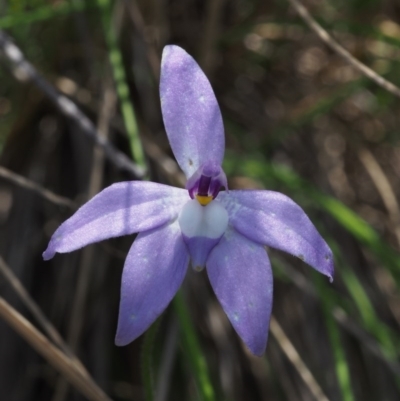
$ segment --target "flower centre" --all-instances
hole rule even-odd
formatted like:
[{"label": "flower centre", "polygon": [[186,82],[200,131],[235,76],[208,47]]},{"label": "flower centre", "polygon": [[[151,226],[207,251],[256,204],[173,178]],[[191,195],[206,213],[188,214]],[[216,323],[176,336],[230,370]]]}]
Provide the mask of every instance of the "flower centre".
[{"label": "flower centre", "polygon": [[222,169],[218,164],[209,163],[206,165],[202,165],[188,180],[186,186],[192,199],[196,199],[201,206],[207,206],[218,194],[222,187],[227,188],[227,181],[226,176]]},{"label": "flower centre", "polygon": [[228,225],[228,213],[222,204],[218,202],[211,202],[218,194],[222,187],[227,188],[227,181],[226,176],[220,165],[213,163],[208,163],[199,167],[193,175],[188,180],[186,184],[191,200],[186,203],[182,209],[178,219],[184,241],[188,248],[192,264],[195,270],[200,271],[205,267],[208,256],[213,248],[218,244]]},{"label": "flower centre", "polygon": [[196,195],[195,197],[200,204],[200,205],[205,206],[209,204],[213,199],[213,197],[212,196],[208,196]]}]

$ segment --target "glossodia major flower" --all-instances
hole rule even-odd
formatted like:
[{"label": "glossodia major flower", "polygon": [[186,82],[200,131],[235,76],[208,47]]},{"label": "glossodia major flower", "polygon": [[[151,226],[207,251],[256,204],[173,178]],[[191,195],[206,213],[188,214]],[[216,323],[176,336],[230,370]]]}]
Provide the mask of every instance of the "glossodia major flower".
[{"label": "glossodia major flower", "polygon": [[272,303],[273,283],[270,263],[264,245],[276,248],[298,257],[332,280],[333,262],[331,250],[301,208],[285,195],[273,191],[253,190],[227,190],[227,179],[221,166],[224,153],[224,130],[220,110],[209,81],[191,56],[178,46],[166,46],[162,58],[160,92],[163,119],[172,150],[187,179],[186,190],[150,182],[133,181],[117,183],[105,189],[84,205],[56,230],[43,256],[46,261],[58,253],[70,252],[91,243],[128,234],[139,233],[126,258],[122,277],[121,296],[116,345],[126,345],[142,334],[166,308],[181,285],[190,261],[195,270],[206,268],[213,289],[234,328],[253,354],[260,355],[265,351]]}]

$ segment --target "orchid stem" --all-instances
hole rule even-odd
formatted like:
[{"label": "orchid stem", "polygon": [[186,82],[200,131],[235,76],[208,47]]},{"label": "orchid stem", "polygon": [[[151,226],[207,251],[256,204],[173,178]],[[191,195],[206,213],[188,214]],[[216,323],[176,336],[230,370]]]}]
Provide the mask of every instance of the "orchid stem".
[{"label": "orchid stem", "polygon": [[202,353],[198,339],[187,307],[184,298],[182,291],[180,289],[174,299],[173,304],[178,319],[179,325],[182,335],[182,344],[184,348],[184,351],[188,359],[195,377],[196,382],[201,401],[215,401],[215,396],[213,387],[210,379],[206,361]]}]

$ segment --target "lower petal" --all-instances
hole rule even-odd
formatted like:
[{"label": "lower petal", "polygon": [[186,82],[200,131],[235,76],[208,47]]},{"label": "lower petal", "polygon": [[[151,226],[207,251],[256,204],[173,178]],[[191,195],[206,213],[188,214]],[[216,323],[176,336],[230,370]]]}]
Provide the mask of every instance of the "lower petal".
[{"label": "lower petal", "polygon": [[156,319],[166,308],[179,288],[185,276],[189,260],[188,252],[183,240],[178,223],[174,222],[160,228],[140,233],[131,248],[126,259],[122,277],[121,296],[117,334],[115,341],[118,346],[126,345],[141,335]]},{"label": "lower petal", "polygon": [[334,268],[332,251],[317,230],[300,206],[283,194],[274,191],[246,190],[235,190],[228,193],[221,192],[218,198],[225,207],[229,215],[229,222],[236,230],[251,240],[289,253],[301,259],[326,276],[332,281]]},{"label": "lower petal", "polygon": [[272,306],[273,282],[271,267],[266,251],[262,246],[249,240],[230,227],[219,243],[211,252],[207,262],[207,272],[212,286],[217,297],[234,328],[253,354],[261,355],[265,350],[268,334],[269,323]]}]

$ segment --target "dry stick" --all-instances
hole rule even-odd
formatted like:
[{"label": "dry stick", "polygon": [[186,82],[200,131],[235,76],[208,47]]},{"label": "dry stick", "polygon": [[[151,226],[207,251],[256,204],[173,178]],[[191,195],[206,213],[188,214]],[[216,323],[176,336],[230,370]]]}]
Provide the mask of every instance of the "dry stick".
[{"label": "dry stick", "polygon": [[224,4],[225,0],[208,0],[206,7],[206,19],[203,32],[202,39],[200,46],[200,64],[209,77],[212,73],[215,65],[215,43],[218,38],[219,29],[219,25]]},{"label": "dry stick", "polygon": [[160,362],[160,367],[158,376],[157,385],[155,390],[154,401],[165,401],[168,399],[168,395],[171,382],[171,378],[174,364],[176,357],[177,350],[178,346],[178,338],[179,328],[176,319],[173,319],[166,334],[165,343]]},{"label": "dry stick", "polygon": [[23,285],[18,278],[8,266],[0,255],[0,271],[11,286],[17,294],[21,300],[27,308],[32,314],[55,344],[59,346],[62,351],[71,358],[72,356],[71,350],[67,346],[58,332],[52,324],[46,317],[42,311],[36,303],[31,297]]},{"label": "dry stick", "polygon": [[[74,352],[76,351],[84,320],[85,306],[87,291],[90,281],[90,276],[93,263],[94,247],[86,247],[83,251],[79,271],[79,276],[77,282],[77,287],[73,305],[69,324],[68,343]],[[104,92],[104,96],[99,117],[98,131],[102,138],[107,138],[108,132],[109,122],[115,110],[116,102],[116,95],[112,88],[111,82],[109,82]],[[101,188],[102,184],[104,160],[104,152],[100,147],[96,146],[93,151],[93,157],[88,194],[90,198],[97,194]],[[68,385],[62,376],[58,381],[53,399],[53,401],[62,401],[67,397],[68,391]]]},{"label": "dry stick", "polygon": [[56,369],[66,377],[74,387],[75,387],[90,400],[95,401],[112,401],[96,384],[91,378],[83,375],[79,366],[71,359],[70,359],[52,344],[27,320],[0,296],[0,316],[20,335],[41,355]]},{"label": "dry stick", "polygon": [[[380,195],[389,215],[390,222],[398,243],[400,247],[400,208],[396,196],[386,175],[371,151],[366,148],[362,147],[358,151],[358,156],[361,162],[367,171],[377,190]],[[381,280],[377,280],[378,285],[387,298],[388,305],[393,315],[399,324],[400,322],[400,314],[398,308],[398,297],[395,297],[396,287],[390,277],[387,277],[391,284],[389,289],[387,284],[383,285]],[[381,274],[388,276],[387,272],[381,268]]]},{"label": "dry stick", "polygon": [[46,333],[50,338],[64,353],[67,356],[73,361],[84,377],[90,377],[90,376],[85,367],[81,363],[79,359],[74,355],[57,330],[47,318],[37,304],[31,297],[21,282],[18,278],[0,255],[0,271],[19,297],[20,299],[41,326]]},{"label": "dry stick", "polygon": [[378,191],[387,210],[399,245],[400,247],[400,211],[399,204],[396,198],[396,196],[388,179],[381,167],[372,153],[366,148],[363,147],[358,150],[358,156],[371,178],[377,190]]},{"label": "dry stick", "polygon": [[65,206],[72,209],[75,209],[79,206],[75,203],[69,199],[56,194],[49,190],[44,188],[40,185],[18,174],[11,171],[4,167],[0,166],[0,176],[20,186],[34,191],[47,200],[53,203],[61,206]]},{"label": "dry stick", "polygon": [[[396,374],[400,376],[400,364],[392,360],[388,360],[382,351],[379,343],[367,332],[354,321],[351,317],[347,316],[346,312],[338,306],[334,308],[333,315],[338,324],[345,330],[352,335],[372,353],[377,358],[392,370]],[[304,275],[300,273],[289,264],[281,264],[280,268],[282,269],[286,276],[291,278],[292,282],[302,291],[314,298],[317,298],[317,294],[311,283],[305,279]]]},{"label": "dry stick", "polygon": [[169,181],[176,186],[185,187],[186,179],[182,171],[179,167],[176,161],[164,152],[160,146],[155,142],[147,138],[143,138],[143,145],[147,155],[160,169],[164,174],[168,176]]},{"label": "dry stick", "polygon": [[[358,326],[354,319],[350,318],[345,311],[339,308],[333,308],[333,315],[337,322],[341,324],[347,331],[355,337],[359,339],[363,344],[372,354],[382,360],[383,356],[382,350],[375,340],[372,340],[370,336],[362,329]],[[385,361],[388,368],[392,371],[395,376],[400,377],[400,366],[397,362],[388,360],[385,357],[383,360]]]},{"label": "dry stick", "polygon": [[303,5],[297,0],[288,0],[311,30],[313,30],[322,41],[334,51],[342,57],[361,73],[372,80],[378,85],[392,94],[400,98],[400,88],[395,85],[378,74],[370,68],[355,58],[344,48],[330,36],[330,34],[320,25],[314,19]]},{"label": "dry stick", "polygon": [[160,75],[160,62],[158,52],[154,44],[146,40],[145,36],[145,32],[146,26],[143,16],[139,7],[136,0],[125,0],[123,3],[134,26],[137,31],[142,37],[146,45],[146,56],[154,77],[158,79]]},{"label": "dry stick", "polygon": [[[85,302],[87,288],[89,284],[91,263],[93,256],[93,247],[84,249],[78,282],[78,287],[71,316],[71,325],[69,335],[69,342],[74,349],[78,342],[80,332],[82,327],[84,310],[83,306]],[[95,146],[93,158],[88,194],[90,198],[98,193],[102,186],[104,159],[104,153],[101,148]],[[116,96],[110,85],[105,91],[103,104],[101,110],[99,120],[99,130],[100,134],[103,138],[107,138],[109,122],[115,110],[116,102]]]},{"label": "dry stick", "polygon": [[270,322],[270,329],[273,335],[284,353],[294,366],[298,372],[304,382],[308,387],[314,396],[316,400],[321,401],[329,401],[329,400],[317,382],[308,368],[303,361],[295,348],[273,315]]},{"label": "dry stick", "polygon": [[106,155],[114,165],[129,172],[138,178],[142,178],[146,174],[143,168],[135,164],[124,154],[113,147],[106,139],[99,136],[95,127],[91,120],[68,98],[60,93],[36,71],[32,64],[27,61],[19,48],[15,45],[7,34],[0,30],[0,53],[4,55],[12,66],[14,75],[19,81],[32,82],[56,105],[63,115],[70,119],[80,127],[84,133],[92,139],[95,143],[103,148]]}]

